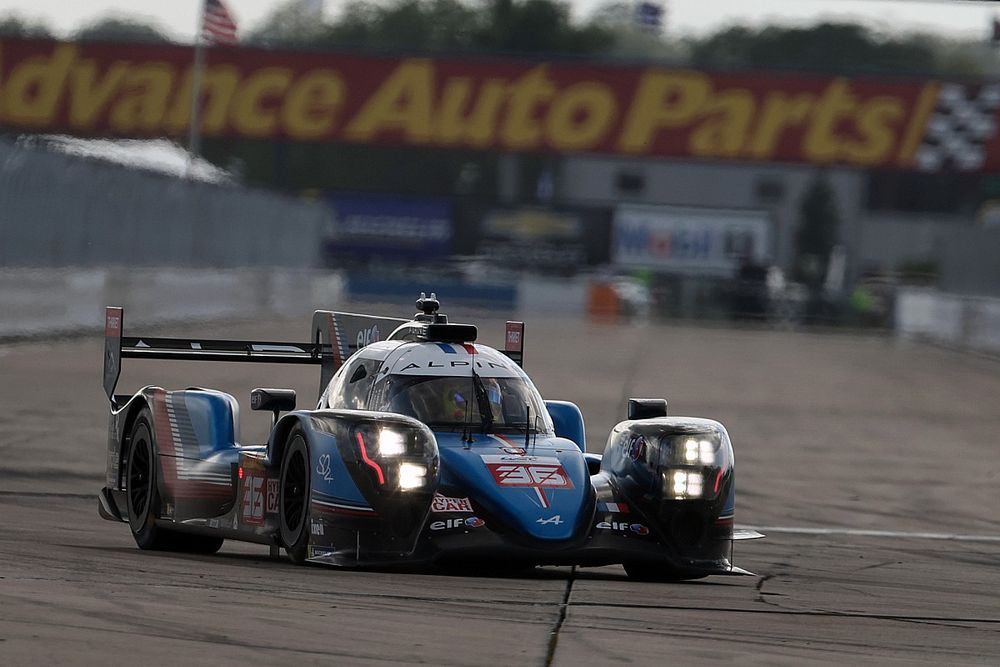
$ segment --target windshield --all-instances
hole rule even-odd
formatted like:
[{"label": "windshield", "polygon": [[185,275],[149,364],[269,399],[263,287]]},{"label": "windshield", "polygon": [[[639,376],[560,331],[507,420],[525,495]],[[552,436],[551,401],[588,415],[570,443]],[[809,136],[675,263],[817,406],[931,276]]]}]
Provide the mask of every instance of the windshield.
[{"label": "windshield", "polygon": [[551,432],[550,420],[538,393],[530,383],[519,377],[428,376],[390,375],[380,381],[375,393],[376,409],[409,415],[432,427],[445,428],[460,428],[467,424],[490,431],[523,431],[528,421],[532,431]]}]

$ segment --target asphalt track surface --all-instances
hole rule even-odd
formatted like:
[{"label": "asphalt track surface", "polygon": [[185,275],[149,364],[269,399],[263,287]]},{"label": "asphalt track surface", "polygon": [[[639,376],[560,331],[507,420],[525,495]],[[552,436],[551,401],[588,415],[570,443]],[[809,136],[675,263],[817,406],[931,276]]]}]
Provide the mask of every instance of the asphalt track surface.
[{"label": "asphalt track surface", "polygon": [[[96,496],[105,472],[106,403],[100,387],[101,342],[97,337],[0,345],[0,664],[403,664],[494,665],[689,664],[1000,664],[1000,449],[1000,362],[879,337],[658,326],[583,325],[568,321],[528,320],[525,366],[545,396],[577,401],[587,417],[589,450],[600,451],[628,396],[668,396],[672,413],[714,417],[728,424],[737,456],[737,525],[760,527],[769,538],[736,544],[735,562],[759,576],[711,578],[679,585],[630,582],[619,566],[592,569],[540,568],[524,575],[496,577],[430,573],[341,571],[271,560],[265,547],[228,542],[219,554],[207,557],[138,551],[126,527],[99,519]],[[127,360],[120,387],[128,391],[143,384],[219,386],[245,401],[252,386],[295,386],[305,407],[315,398],[317,380],[314,368]],[[309,326],[302,320],[159,329],[157,333],[302,340]],[[243,441],[263,440],[267,419],[244,411]],[[502,321],[480,321],[483,342],[500,343]]]}]

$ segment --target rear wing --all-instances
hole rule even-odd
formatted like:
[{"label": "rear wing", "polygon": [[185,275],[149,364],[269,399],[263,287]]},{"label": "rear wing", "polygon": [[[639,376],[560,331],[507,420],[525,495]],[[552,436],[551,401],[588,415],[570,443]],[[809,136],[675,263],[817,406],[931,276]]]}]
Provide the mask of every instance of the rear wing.
[{"label": "rear wing", "polygon": [[140,336],[124,336],[124,313],[122,307],[107,307],[105,317],[105,343],[103,373],[103,387],[110,401],[115,404],[114,392],[120,375],[122,358],[134,358],[295,364],[322,364],[324,359],[330,356],[329,347],[316,343],[306,343],[188,338],[175,338]]},{"label": "rear wing", "polygon": [[[312,341],[308,343],[138,336],[124,336],[124,312],[122,307],[107,307],[105,315],[105,342],[103,372],[103,387],[110,402],[115,405],[115,389],[120,376],[122,358],[130,358],[295,364],[315,364],[321,367],[319,393],[323,392],[332,377],[348,358],[367,345],[388,338],[393,331],[410,320],[322,310],[315,311],[312,320]],[[519,365],[523,365],[524,322],[506,322],[504,353]]]},{"label": "rear wing", "polygon": [[407,324],[410,320],[342,312],[318,310],[314,312],[312,323],[313,343],[329,353],[321,356],[320,395],[324,391],[330,380],[343,363],[356,352],[369,344],[387,339],[393,331],[403,324]]}]

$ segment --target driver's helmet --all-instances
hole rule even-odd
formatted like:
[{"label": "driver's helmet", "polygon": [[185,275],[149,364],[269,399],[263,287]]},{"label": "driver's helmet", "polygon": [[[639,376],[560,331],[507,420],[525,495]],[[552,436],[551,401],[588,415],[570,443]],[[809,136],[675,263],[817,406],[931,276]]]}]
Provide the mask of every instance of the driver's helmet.
[{"label": "driver's helmet", "polygon": [[475,405],[472,395],[473,388],[470,381],[462,382],[458,378],[442,383],[440,400],[441,410],[440,416],[445,420],[456,421],[466,420],[469,408]]},{"label": "driver's helmet", "polygon": [[[481,418],[478,404],[476,400],[474,386],[471,378],[457,377],[441,383],[441,414],[444,419],[454,421],[464,421],[470,414]],[[496,378],[481,378],[490,407],[491,414],[494,421],[500,421],[502,413],[501,404],[501,386]]]}]

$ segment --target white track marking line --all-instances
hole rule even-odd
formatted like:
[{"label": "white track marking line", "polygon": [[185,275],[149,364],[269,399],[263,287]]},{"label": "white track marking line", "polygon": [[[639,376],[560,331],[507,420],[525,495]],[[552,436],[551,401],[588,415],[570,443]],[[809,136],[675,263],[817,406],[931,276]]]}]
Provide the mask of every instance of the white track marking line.
[{"label": "white track marking line", "polygon": [[794,527],[772,526],[738,526],[738,528],[756,530],[763,533],[778,533],[812,535],[838,535],[868,537],[883,537],[958,541],[983,542],[1000,542],[1000,535],[978,535],[926,532],[911,532],[828,527]]}]

